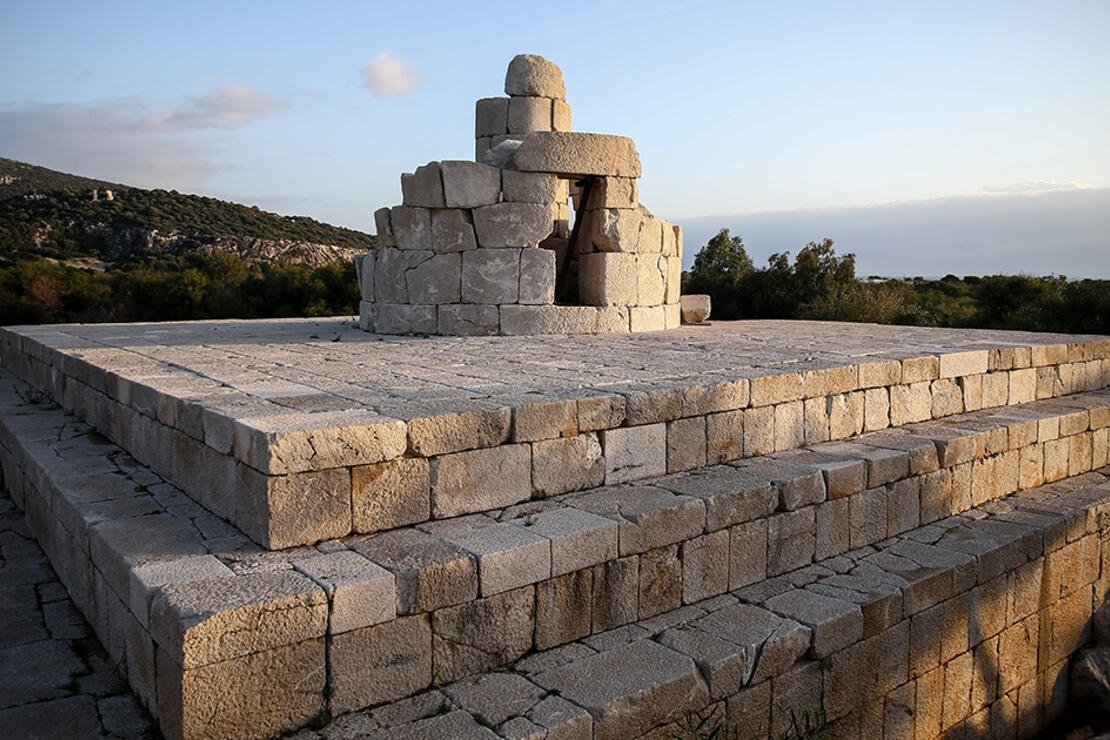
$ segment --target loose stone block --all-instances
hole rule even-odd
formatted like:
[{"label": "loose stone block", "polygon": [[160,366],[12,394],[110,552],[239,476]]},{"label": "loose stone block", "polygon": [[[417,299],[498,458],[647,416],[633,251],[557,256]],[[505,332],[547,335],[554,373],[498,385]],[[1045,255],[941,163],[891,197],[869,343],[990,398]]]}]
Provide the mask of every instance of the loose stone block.
[{"label": "loose stone block", "polygon": [[636,304],[638,297],[638,271],[639,267],[636,255],[613,253],[593,253],[580,256],[579,281],[579,290],[580,300],[587,305],[602,306]]},{"label": "loose stone block", "polygon": [[505,93],[511,96],[540,96],[563,100],[567,95],[562,73],[558,66],[541,56],[521,53],[512,59],[507,70],[505,82]]},{"label": "loose stone block", "polygon": [[460,254],[438,254],[406,272],[407,292],[409,300],[414,303],[431,305],[435,304],[458,303],[460,295],[460,282],[462,259]]},{"label": "loose stone block", "polygon": [[435,517],[440,518],[503,507],[528,499],[531,494],[531,448],[527,445],[504,445],[497,447],[449,454],[432,460],[431,475],[432,510]]},{"label": "loose stone block", "polygon": [[626,428],[605,430],[600,434],[605,457],[606,472],[605,481],[608,485],[643,478],[660,476],[666,473],[666,425],[661,423]]},{"label": "loose stone block", "polygon": [[526,587],[471,601],[460,606],[441,609],[432,614],[433,648],[433,679],[436,684],[453,681],[468,675],[508,664],[520,657],[532,647],[534,628],[534,586]]},{"label": "loose stone block", "polygon": [[461,296],[464,303],[489,304],[516,303],[519,297],[519,285],[521,249],[481,249],[463,253],[461,272]]},{"label": "loose stone block", "polygon": [[502,185],[502,194],[505,201],[548,205],[554,203],[562,193],[561,181],[553,175],[542,173],[532,173],[506,169],[501,171]]},{"label": "loose stone block", "polygon": [[552,104],[552,99],[547,97],[527,96],[514,96],[510,98],[508,110],[509,134],[526,134],[539,131],[553,131]]},{"label": "loose stone block", "polygon": [[407,617],[341,634],[332,638],[330,654],[330,691],[329,708],[335,714],[340,714],[403,698],[429,686],[432,681],[432,635],[427,615]]},{"label": "loose stone block", "polygon": [[499,200],[501,185],[501,172],[499,168],[468,161],[445,161],[440,163],[446,208],[458,208],[471,209],[496,204]]},{"label": "loose stone block", "polygon": [[436,209],[431,212],[432,248],[437,253],[462,252],[478,248],[473,225],[470,222],[464,210],[453,208],[447,209]]},{"label": "loose stone block", "polygon": [[310,578],[327,593],[330,602],[328,631],[331,636],[391,620],[396,617],[396,591],[394,575],[353,551],[338,551],[293,561],[294,568]]},{"label": "loose stone block", "polygon": [[[440,208],[445,207],[443,182],[439,162],[433,162],[417,168],[415,172],[402,174],[401,179],[404,206],[427,208]],[[393,217],[396,232],[396,212]]]},{"label": "loose stone block", "polygon": [[588,175],[639,178],[642,173],[639,155],[632,140],[627,137],[573,132],[539,132],[527,135],[513,157],[518,171],[543,172],[566,176],[584,176]]},{"label": "loose stone block", "polygon": [[397,591],[397,612],[403,614],[428,611],[469,601],[477,597],[478,587],[477,565],[472,556],[460,548],[432,535],[413,529],[402,529],[355,541],[353,545],[354,549],[394,574]]},{"label": "loose stone block", "polygon": [[595,434],[584,434],[567,438],[536,441],[532,447],[532,482],[535,492],[542,496],[551,496],[563,493],[597,487],[604,482],[606,465],[601,446]]},{"label": "loose stone block", "polygon": [[691,659],[650,640],[643,640],[581,659],[562,667],[536,675],[533,680],[541,686],[588,710],[594,719],[595,738],[634,737],[646,731],[677,713],[702,707],[708,702],[709,692]]},{"label": "loose stone block", "polygon": [[504,202],[473,209],[474,222],[478,243],[484,248],[521,247],[535,246],[552,233],[553,221],[550,207],[543,204]]},{"label": "loose stone block", "polygon": [[483,98],[476,101],[475,112],[475,137],[489,137],[508,133],[508,113],[509,99],[504,97],[495,97],[493,98]]},{"label": "loose stone block", "polygon": [[500,315],[497,306],[491,305],[469,304],[440,305],[437,311],[438,325],[438,333],[444,335],[477,336],[498,334]]},{"label": "loose stone block", "polygon": [[534,248],[523,250],[520,255],[519,303],[534,305],[549,305],[554,303],[556,272],[556,255],[553,250]]}]

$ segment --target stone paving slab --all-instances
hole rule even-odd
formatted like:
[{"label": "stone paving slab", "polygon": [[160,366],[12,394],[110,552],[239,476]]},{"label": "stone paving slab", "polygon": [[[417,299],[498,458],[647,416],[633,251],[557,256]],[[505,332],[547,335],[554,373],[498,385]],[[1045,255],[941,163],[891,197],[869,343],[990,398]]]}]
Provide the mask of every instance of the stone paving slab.
[{"label": "stone paving slab", "polygon": [[[848,437],[892,426],[1110,385],[1110,339],[1096,337],[809,322],[727,322],[631,336],[421,338],[366,335],[349,318],[116,325],[71,325],[0,328],[0,358],[5,366],[254,540],[274,549],[478,511],[605,483],[629,481]],[[396,480],[415,465],[424,466],[412,488],[383,499],[380,481]],[[879,450],[867,466],[878,477],[901,457]]]}]

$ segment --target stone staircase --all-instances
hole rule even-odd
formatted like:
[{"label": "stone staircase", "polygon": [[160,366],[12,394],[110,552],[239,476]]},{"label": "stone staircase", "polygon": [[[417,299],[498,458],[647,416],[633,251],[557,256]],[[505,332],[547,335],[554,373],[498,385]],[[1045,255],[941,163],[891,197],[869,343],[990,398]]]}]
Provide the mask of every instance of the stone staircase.
[{"label": "stone staircase", "polygon": [[679,732],[699,719],[735,725],[743,736],[761,737],[802,716],[827,722],[842,735],[936,736],[950,731],[1034,733],[1059,714],[1066,691],[1066,667],[1110,581],[1104,568],[1110,404],[1110,342],[1034,344],[993,340],[995,345],[843,363],[817,362],[797,371],[746,371],[705,381],[649,382],[607,393],[554,389],[551,396],[493,408],[443,404],[438,413],[353,421],[349,411],[332,427],[267,413],[258,400],[222,414],[197,378],[190,397],[170,370],[161,391],[149,365],[130,379],[118,367],[98,377],[91,359],[103,345],[52,347],[27,333],[5,333],[4,362],[24,379],[4,374],[0,457],[5,479],[71,594],[169,737],[269,736],[335,717],[322,737],[380,731],[385,736],[621,737]]}]

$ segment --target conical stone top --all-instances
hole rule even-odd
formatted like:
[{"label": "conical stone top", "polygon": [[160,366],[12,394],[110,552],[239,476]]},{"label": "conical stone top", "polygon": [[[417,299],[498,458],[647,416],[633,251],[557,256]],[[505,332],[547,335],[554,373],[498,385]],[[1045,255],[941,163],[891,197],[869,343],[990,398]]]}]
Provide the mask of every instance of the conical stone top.
[{"label": "conical stone top", "polygon": [[562,100],[566,99],[566,87],[562,72],[559,67],[542,56],[527,54],[521,54],[513,58],[508,67],[505,83],[505,93],[511,96],[528,96],[552,98]]}]

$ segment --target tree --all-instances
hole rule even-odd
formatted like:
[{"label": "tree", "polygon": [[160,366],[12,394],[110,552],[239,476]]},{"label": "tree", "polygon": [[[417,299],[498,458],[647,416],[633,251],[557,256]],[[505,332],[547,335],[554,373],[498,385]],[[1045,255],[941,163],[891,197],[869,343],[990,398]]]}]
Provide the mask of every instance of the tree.
[{"label": "tree", "polygon": [[742,285],[745,279],[754,272],[754,266],[744,247],[742,236],[730,236],[729,229],[721,229],[696,255],[691,271],[685,276],[683,292],[708,294],[711,298],[714,316],[723,319],[741,318]]}]

